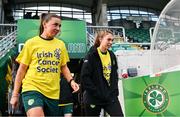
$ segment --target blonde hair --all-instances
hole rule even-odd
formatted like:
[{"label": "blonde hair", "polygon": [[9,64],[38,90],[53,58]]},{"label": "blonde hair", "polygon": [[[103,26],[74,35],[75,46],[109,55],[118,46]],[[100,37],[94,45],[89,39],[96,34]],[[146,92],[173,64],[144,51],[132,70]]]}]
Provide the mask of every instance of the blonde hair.
[{"label": "blonde hair", "polygon": [[104,30],[101,30],[97,31],[95,39],[95,41],[94,45],[96,48],[100,46],[100,39],[101,39],[105,36],[109,34],[112,34],[113,35],[112,31],[108,29]]}]

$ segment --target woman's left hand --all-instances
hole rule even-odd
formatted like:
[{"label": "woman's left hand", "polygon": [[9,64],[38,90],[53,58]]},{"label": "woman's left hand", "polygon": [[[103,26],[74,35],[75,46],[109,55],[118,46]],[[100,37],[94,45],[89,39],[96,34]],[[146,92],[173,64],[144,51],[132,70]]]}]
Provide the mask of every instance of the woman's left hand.
[{"label": "woman's left hand", "polygon": [[74,91],[72,93],[78,92],[79,90],[79,84],[78,84],[73,80],[70,84],[72,88]]}]

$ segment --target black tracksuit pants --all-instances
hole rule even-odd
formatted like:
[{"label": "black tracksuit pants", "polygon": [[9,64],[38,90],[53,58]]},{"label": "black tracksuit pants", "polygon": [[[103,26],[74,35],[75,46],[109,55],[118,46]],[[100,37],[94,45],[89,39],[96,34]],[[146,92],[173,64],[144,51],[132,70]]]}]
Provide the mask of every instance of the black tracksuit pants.
[{"label": "black tracksuit pants", "polygon": [[103,105],[97,105],[89,104],[85,104],[85,115],[88,116],[99,116],[102,108],[104,109],[104,111],[108,113],[111,117],[114,116],[119,117],[123,117],[123,113],[119,102],[118,100],[109,104]]}]

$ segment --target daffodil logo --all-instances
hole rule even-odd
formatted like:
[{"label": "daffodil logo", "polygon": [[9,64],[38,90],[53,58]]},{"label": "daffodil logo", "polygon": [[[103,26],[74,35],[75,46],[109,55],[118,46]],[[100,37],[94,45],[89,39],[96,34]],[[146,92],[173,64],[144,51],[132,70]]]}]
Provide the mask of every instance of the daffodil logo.
[{"label": "daffodil logo", "polygon": [[54,56],[59,60],[60,60],[61,51],[60,48],[58,50],[57,48],[54,52]]},{"label": "daffodil logo", "polygon": [[145,91],[143,93],[143,101],[144,105],[146,108],[148,110],[154,113],[160,113],[166,110],[166,109],[168,105],[169,99],[168,93],[165,88],[160,85],[151,85],[147,87],[146,87]]}]

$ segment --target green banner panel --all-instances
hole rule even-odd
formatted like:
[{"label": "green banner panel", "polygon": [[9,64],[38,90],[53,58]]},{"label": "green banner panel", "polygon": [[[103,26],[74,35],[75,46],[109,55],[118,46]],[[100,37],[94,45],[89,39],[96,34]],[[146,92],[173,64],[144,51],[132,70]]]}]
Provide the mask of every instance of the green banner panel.
[{"label": "green banner panel", "polygon": [[[64,41],[66,45],[70,58],[84,58],[85,55],[87,50],[86,44],[86,23],[83,21],[71,21],[63,20],[62,22],[61,33],[56,37]],[[33,37],[34,36],[38,35],[39,31],[39,20],[25,19],[22,19],[18,20],[18,32],[17,39],[19,50],[19,52],[22,48],[25,41]]]},{"label": "green banner panel", "polygon": [[180,71],[178,71],[174,72],[164,73],[159,76],[155,77],[151,77],[147,76],[140,77],[128,79],[123,79],[123,85],[125,109],[125,115],[128,116],[180,116],[179,106],[180,104],[180,90],[179,86],[180,78]]}]

